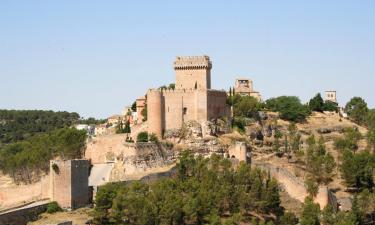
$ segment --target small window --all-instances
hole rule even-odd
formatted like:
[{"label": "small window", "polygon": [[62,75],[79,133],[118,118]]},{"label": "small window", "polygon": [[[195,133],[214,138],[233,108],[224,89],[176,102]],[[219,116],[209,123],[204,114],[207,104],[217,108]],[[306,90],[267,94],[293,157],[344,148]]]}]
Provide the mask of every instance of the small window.
[{"label": "small window", "polygon": [[185,106],[183,109],[183,115],[186,115],[187,113],[187,108]]}]

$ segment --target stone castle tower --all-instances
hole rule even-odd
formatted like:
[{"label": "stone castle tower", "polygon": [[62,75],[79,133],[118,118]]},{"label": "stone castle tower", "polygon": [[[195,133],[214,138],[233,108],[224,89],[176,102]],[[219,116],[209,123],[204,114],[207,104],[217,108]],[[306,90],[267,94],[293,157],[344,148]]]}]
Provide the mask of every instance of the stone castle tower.
[{"label": "stone castle tower", "polygon": [[188,57],[177,57],[174,63],[174,67],[176,75],[176,89],[211,89],[211,72],[212,64],[208,56],[192,56]]},{"label": "stone castle tower", "polygon": [[211,72],[212,64],[208,56],[191,56],[183,57],[179,56],[174,63],[174,68],[176,76],[176,80],[175,89],[162,90],[160,89],[150,89],[147,94],[148,131],[162,138],[165,131],[171,129],[180,129],[185,122],[194,120],[200,123],[210,120],[229,116],[229,110],[226,104],[227,95],[225,91],[211,90]]}]

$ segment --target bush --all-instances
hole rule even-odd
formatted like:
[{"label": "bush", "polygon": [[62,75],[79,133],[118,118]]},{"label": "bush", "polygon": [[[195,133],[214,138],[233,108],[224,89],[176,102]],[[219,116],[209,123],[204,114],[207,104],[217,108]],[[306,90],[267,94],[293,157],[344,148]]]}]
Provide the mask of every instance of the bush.
[{"label": "bush", "polygon": [[282,97],[272,98],[267,100],[266,103],[266,108],[272,111],[279,112],[280,116],[280,118],[286,120],[296,122],[303,122],[310,113],[308,106],[304,105],[300,102],[299,98],[294,96],[280,96]]},{"label": "bush", "polygon": [[148,142],[148,132],[140,132],[137,136],[137,142]]},{"label": "bush", "polygon": [[61,207],[59,206],[57,202],[53,201],[55,202],[50,202],[47,206],[47,210],[46,212],[50,214],[53,214],[54,213],[63,211]]},{"label": "bush", "polygon": [[149,137],[149,141],[153,143],[158,143],[159,142],[158,137],[154,134],[150,134]]}]

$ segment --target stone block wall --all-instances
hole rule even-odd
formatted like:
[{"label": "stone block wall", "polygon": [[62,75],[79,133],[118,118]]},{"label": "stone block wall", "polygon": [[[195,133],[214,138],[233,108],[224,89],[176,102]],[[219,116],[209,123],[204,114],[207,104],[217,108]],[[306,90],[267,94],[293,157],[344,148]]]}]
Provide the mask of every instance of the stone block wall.
[{"label": "stone block wall", "polygon": [[50,188],[51,200],[57,202],[62,208],[71,209],[76,209],[85,206],[89,203],[89,193],[88,180],[89,174],[90,164],[88,160],[59,160],[55,161],[51,161],[50,166]]}]

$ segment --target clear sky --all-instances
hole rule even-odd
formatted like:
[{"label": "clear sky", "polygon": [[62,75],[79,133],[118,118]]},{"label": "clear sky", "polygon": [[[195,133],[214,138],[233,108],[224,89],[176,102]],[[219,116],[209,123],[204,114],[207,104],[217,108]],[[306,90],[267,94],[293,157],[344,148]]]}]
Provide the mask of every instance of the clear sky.
[{"label": "clear sky", "polygon": [[371,108],[375,108],[374,86],[375,82],[375,1],[317,0],[311,1],[265,0],[253,1],[169,1],[165,0],[155,1],[95,1],[91,0],[37,1],[1,0],[0,5],[0,108],[11,109],[45,109],[75,111],[86,117],[91,116],[102,118],[120,112],[124,106],[131,104],[135,98],[144,94],[148,88],[174,82],[173,62],[176,55],[209,55],[213,62],[212,77],[213,87],[217,89],[228,89],[236,77],[248,77],[254,80],[255,89],[261,92],[264,98],[285,95],[295,95],[306,101],[317,93],[328,89],[337,90],[340,103],[344,104],[353,96],[363,96]]}]

